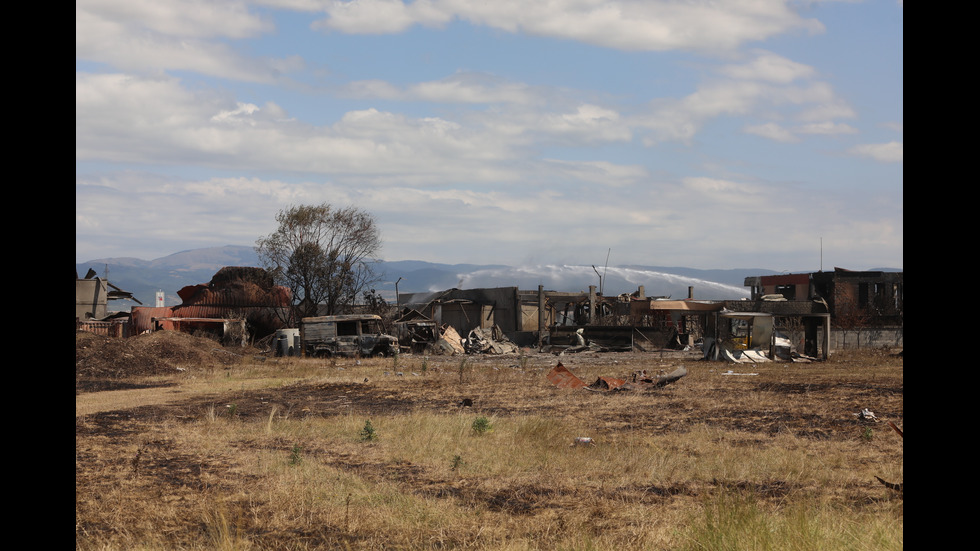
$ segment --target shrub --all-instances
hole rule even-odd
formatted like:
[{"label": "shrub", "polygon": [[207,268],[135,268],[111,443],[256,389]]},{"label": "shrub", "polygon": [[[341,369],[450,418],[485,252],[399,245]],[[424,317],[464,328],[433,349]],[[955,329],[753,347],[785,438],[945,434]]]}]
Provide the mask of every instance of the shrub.
[{"label": "shrub", "polygon": [[485,417],[482,416],[473,421],[472,428],[473,432],[479,435],[492,431],[492,425],[489,420]]}]

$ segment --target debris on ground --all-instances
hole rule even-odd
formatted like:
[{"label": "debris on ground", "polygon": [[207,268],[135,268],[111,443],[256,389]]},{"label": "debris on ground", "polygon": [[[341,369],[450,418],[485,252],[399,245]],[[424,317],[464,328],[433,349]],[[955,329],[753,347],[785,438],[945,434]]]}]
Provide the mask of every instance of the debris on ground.
[{"label": "debris on ground", "polygon": [[854,414],[859,420],[873,422],[878,422],[878,418],[873,412],[866,408],[859,412]]},{"label": "debris on ground", "polygon": [[720,373],[722,374],[720,375],[732,375],[739,376],[737,375],[752,376],[756,376],[759,374],[757,373],[752,373],[734,372],[733,370],[729,370],[725,372]]},{"label": "debris on ground", "polygon": [[[887,488],[903,493],[904,491],[904,483],[892,483],[885,480],[877,476],[874,477]],[[900,437],[904,438],[903,431],[892,422],[888,420],[888,424]]]},{"label": "debris on ground", "polygon": [[568,370],[560,361],[546,376],[547,380],[559,388],[583,388],[587,390],[603,392],[611,391],[648,390],[662,387],[677,381],[688,374],[687,369],[681,366],[670,373],[662,372],[655,376],[648,376],[646,370],[635,371],[632,375],[630,380],[601,376],[594,382],[588,385]]},{"label": "debris on ground", "polygon": [[451,326],[446,325],[440,328],[440,337],[432,346],[434,353],[448,355],[465,354],[466,352],[461,339],[457,331]]},{"label": "debris on ground", "polygon": [[470,354],[478,353],[495,354],[505,354],[518,352],[519,347],[507,338],[499,326],[495,325],[489,328],[475,328],[469,332],[468,338],[465,344],[465,351]]}]

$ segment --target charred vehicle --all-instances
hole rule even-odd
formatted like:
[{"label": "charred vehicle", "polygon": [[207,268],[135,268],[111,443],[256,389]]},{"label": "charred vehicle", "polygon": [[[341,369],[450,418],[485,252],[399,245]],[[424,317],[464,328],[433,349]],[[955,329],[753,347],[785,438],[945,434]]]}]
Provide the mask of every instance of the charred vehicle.
[{"label": "charred vehicle", "polygon": [[387,357],[398,352],[398,339],[387,333],[381,319],[378,315],[360,314],[311,317],[302,318],[302,341],[305,355],[313,357],[348,356],[369,356]]}]

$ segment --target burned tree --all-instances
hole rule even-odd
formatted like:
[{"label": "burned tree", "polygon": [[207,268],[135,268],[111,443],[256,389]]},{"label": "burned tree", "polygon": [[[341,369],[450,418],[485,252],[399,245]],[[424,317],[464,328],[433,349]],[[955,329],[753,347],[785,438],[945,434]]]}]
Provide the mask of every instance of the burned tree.
[{"label": "burned tree", "polygon": [[282,210],[277,214],[278,230],[256,241],[256,249],[260,260],[278,283],[290,288],[294,303],[295,313],[299,318],[320,315],[332,315],[340,313],[356,299],[365,288],[377,279],[369,263],[381,247],[380,234],[372,215],[353,207],[339,209],[324,203],[319,205],[301,205]]}]

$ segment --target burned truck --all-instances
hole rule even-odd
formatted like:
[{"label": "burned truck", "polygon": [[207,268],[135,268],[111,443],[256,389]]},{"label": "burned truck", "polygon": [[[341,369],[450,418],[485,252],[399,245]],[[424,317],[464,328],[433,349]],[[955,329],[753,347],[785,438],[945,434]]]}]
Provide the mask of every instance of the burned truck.
[{"label": "burned truck", "polygon": [[339,315],[302,318],[301,336],[304,353],[310,357],[353,356],[372,357],[386,357],[398,353],[398,339],[387,333],[380,316],[367,314]]}]

